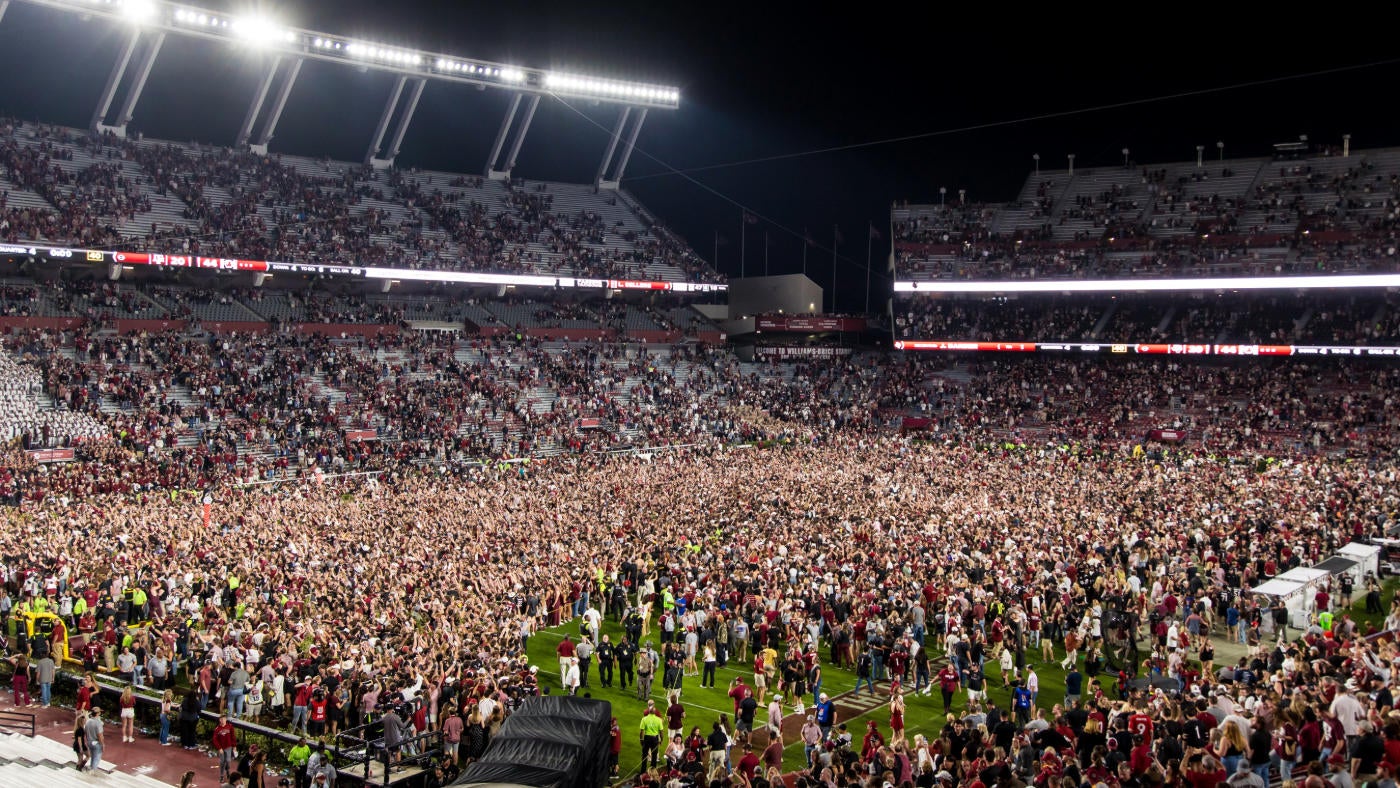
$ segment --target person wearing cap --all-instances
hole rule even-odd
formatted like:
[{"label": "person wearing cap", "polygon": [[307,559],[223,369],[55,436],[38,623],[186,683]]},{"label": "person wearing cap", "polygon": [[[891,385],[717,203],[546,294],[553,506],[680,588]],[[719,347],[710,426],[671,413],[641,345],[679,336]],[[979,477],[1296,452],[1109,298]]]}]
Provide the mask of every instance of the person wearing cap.
[{"label": "person wearing cap", "polygon": [[1267,783],[1258,776],[1251,768],[1247,759],[1241,759],[1237,765],[1235,770],[1226,781],[1230,788],[1267,788]]},{"label": "person wearing cap", "polygon": [[820,728],[823,740],[829,738],[833,726],[837,720],[837,710],[834,702],[829,697],[828,693],[821,693],[818,702],[813,709],[817,724]]},{"label": "person wearing cap", "polygon": [[825,735],[820,726],[817,724],[815,714],[808,714],[800,731],[800,737],[804,745],[804,754],[809,769],[816,765],[816,754]]},{"label": "person wearing cap", "polygon": [[1354,694],[1358,685],[1354,679],[1349,679],[1340,686],[1336,695],[1330,705],[1329,710],[1341,724],[1348,744],[1354,743],[1359,733],[1358,724],[1366,718],[1366,711]]},{"label": "person wearing cap", "polygon": [[775,694],[772,699],[767,708],[768,714],[768,721],[767,726],[770,736],[781,734],[782,721],[783,717],[781,703],[783,695],[779,694]]}]

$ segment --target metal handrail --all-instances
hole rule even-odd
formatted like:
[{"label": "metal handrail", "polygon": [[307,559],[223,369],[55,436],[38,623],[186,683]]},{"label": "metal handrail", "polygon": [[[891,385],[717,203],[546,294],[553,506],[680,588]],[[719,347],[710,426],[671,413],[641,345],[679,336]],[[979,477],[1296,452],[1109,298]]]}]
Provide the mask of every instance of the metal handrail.
[{"label": "metal handrail", "polygon": [[[372,722],[339,733],[335,738],[332,754],[335,759],[352,767],[363,766],[362,783],[370,785],[370,764],[377,761],[383,765],[382,786],[389,786],[391,773],[394,768],[402,769],[431,759],[443,749],[443,731],[430,730],[418,735],[401,740],[397,746],[401,749],[422,741],[429,742],[419,753],[392,762],[382,736],[370,738],[367,734],[368,730],[382,723]],[[352,750],[363,750],[363,755],[357,756],[345,751]],[[367,732],[363,738],[358,734]]]},{"label": "metal handrail", "polygon": [[34,713],[17,710],[8,711],[0,710],[0,732],[22,733],[32,739],[36,734],[36,717]]}]

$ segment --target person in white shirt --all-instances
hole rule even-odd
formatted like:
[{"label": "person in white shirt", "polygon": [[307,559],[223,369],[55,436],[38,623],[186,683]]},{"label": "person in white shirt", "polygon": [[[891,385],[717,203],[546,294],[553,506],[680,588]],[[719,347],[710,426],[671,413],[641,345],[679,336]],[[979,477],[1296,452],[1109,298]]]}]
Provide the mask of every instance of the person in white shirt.
[{"label": "person in white shirt", "polygon": [[1366,712],[1354,695],[1356,684],[1354,680],[1349,679],[1339,690],[1330,706],[1330,710],[1342,724],[1345,734],[1349,738],[1358,735],[1358,723],[1366,717]]},{"label": "person in white shirt", "polygon": [[569,664],[563,678],[563,686],[568,695],[576,695],[580,682],[578,659],[575,657],[569,659]]}]

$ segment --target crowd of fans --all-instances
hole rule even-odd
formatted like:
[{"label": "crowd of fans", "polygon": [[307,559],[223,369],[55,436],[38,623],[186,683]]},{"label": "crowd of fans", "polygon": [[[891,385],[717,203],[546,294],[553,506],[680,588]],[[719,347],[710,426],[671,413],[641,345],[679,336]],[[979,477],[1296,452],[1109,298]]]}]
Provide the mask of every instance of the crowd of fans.
[{"label": "crowd of fans", "polygon": [[[1386,365],[1296,360],[1234,364],[1122,358],[978,358],[954,371],[943,358],[863,353],[791,364],[742,364],[723,349],[405,332],[350,338],[295,333],[109,332],[96,320],[76,329],[14,330],[0,338],[0,498],[0,612],[55,612],[84,667],[162,691],[188,748],[200,708],[285,726],[314,739],[375,721],[393,758],[421,731],[443,730],[452,770],[481,755],[506,716],[537,692],[576,690],[577,662],[532,666],[525,649],[541,629],[582,620],[592,652],[602,616],[622,622],[632,648],[656,627],[663,689],[683,692],[685,661],[741,665],[767,651],[777,692],[761,720],[769,671],[757,661],[753,686],[733,683],[734,710],[662,749],[644,718],[639,785],[770,788],[782,780],[783,744],[802,741],[807,765],[794,779],[803,788],[1260,786],[1275,773],[1307,788],[1387,787],[1400,767],[1400,724],[1393,709],[1400,653],[1346,614],[1353,590],[1384,616],[1377,578],[1320,589],[1294,631],[1256,587],[1281,571],[1322,561],[1348,540],[1386,535],[1397,524],[1398,372]],[[55,209],[1,209],[6,236],[97,240],[143,209],[142,188],[180,199],[188,224],[152,229],[152,238],[203,253],[526,270],[540,244],[579,274],[628,276],[659,257],[695,273],[682,245],[660,227],[629,237],[594,213],[559,215],[547,187],[510,186],[503,211],[466,195],[483,182],[361,170],[310,174],[266,156],[77,138],[62,130],[11,124],[0,151],[9,181],[48,200]],[[1167,306],[1146,299],[1105,308],[990,301],[901,301],[895,323],[902,336],[1084,339],[1098,326],[1127,335],[1392,340],[1398,323],[1394,303],[1229,301]],[[407,313],[366,298],[153,288],[141,296],[191,315],[226,298],[270,310],[273,297],[320,322],[400,322]],[[898,230],[921,243],[964,245],[969,259],[1025,263],[989,236],[987,210],[958,208],[925,215]],[[65,297],[63,308],[95,317],[144,309],[134,290],[92,283],[76,290],[6,285],[0,303],[11,315]],[[821,667],[849,668],[888,698],[889,713],[843,728],[821,690]],[[534,321],[627,327],[634,315],[618,305],[519,304]],[[62,641],[22,633],[9,642],[22,678]],[[948,719],[905,719],[904,688],[942,692]],[[1181,450],[1143,452],[1146,430],[1169,427],[1189,437]],[[1045,252],[1051,266],[1112,265],[1101,250]],[[813,713],[797,731],[779,721],[793,701],[811,697]],[[72,445],[74,461],[42,464],[26,447]],[[73,176],[53,162],[75,151],[104,159]],[[1299,173],[1311,187],[1366,189],[1366,172],[1323,183]],[[1038,695],[1038,671],[1058,671],[1065,696]],[[305,781],[322,761],[298,747],[291,761]],[[1237,643],[1243,657],[1214,665],[1214,640]],[[1096,222],[1113,192],[1070,208]],[[1014,689],[1010,706],[985,697],[994,676]],[[891,427],[909,414],[922,417],[919,433],[899,436]],[[1058,211],[1046,186],[1034,210]],[[672,446],[644,456],[607,449]]]},{"label": "crowd of fans", "polygon": [[[111,134],[90,136],[68,129],[7,120],[0,127],[0,165],[10,186],[42,198],[46,206],[10,207],[8,192],[0,196],[0,238],[100,247],[135,246],[141,251],[314,263],[329,262],[406,268],[578,275],[605,278],[719,281],[718,275],[653,218],[628,211],[629,219],[605,222],[599,212],[618,205],[616,198],[598,194],[586,198],[598,208],[555,212],[548,184],[500,183],[462,176],[444,180],[412,171],[379,172],[367,166],[285,163],[276,155],[123,139]],[[152,213],[152,198],[178,200],[179,214]],[[75,173],[54,160],[72,161],[76,151],[93,161]],[[123,231],[124,226],[142,227],[149,217],[149,230]]]},{"label": "crowd of fans", "polygon": [[1356,153],[1349,159],[1324,154],[1303,162],[1248,163],[1243,173],[1230,163],[1215,167],[1143,169],[1129,180],[1117,173],[1105,188],[1093,193],[1095,172],[1030,181],[1022,193],[1032,197],[1007,204],[967,203],[896,207],[894,233],[897,267],[902,278],[921,279],[1235,275],[1395,270],[1396,220],[1400,209],[1400,171],[1388,151]]},{"label": "crowd of fans", "polygon": [[[762,689],[736,680],[734,715],[705,721],[700,734],[644,761],[637,783],[776,784],[790,730],[774,720],[809,693],[814,716],[800,734],[810,766],[798,778],[814,785],[1030,784],[1194,785],[1193,773],[1222,783],[1238,762],[1305,780],[1312,772],[1350,774],[1359,785],[1395,768],[1371,752],[1373,736],[1388,727],[1397,652],[1391,643],[1368,644],[1341,605],[1352,593],[1339,585],[1309,603],[1309,624],[1280,641],[1275,607],[1250,590],[1279,571],[1320,561],[1351,538],[1380,534],[1395,521],[1394,463],[1292,459],[1267,469],[1199,457],[1151,462],[1122,451],[986,450],[962,443],[931,445],[837,430],[823,441],[764,452],[703,448],[651,461],[591,456],[536,467],[480,468],[458,478],[429,472],[281,490],[221,488],[206,528],[193,498],[143,494],[56,495],[5,513],[28,527],[0,531],[8,605],[57,611],[69,630],[93,638],[76,658],[160,691],[180,682],[172,703],[282,725],[313,737],[379,720],[392,753],[418,731],[446,730],[458,765],[482,754],[505,715],[536,692],[568,690],[552,664],[531,665],[523,649],[538,628],[605,616],[655,633],[690,632],[712,660],[748,667],[749,651],[777,653],[776,695],[763,727]],[[896,705],[846,729],[834,724],[819,682],[822,667],[850,667],[893,696],[938,684],[960,713],[943,719],[908,719]],[[1067,696],[1035,695],[1036,673],[1055,671],[1042,644],[1064,644]],[[997,662],[1015,691],[1010,705],[987,701],[983,692]],[[1242,643],[1238,664],[1213,664],[1214,641]],[[53,646],[27,637],[13,644],[38,661]],[[128,643],[116,634],[128,622],[140,624]],[[929,733],[906,739],[906,723]]]}]

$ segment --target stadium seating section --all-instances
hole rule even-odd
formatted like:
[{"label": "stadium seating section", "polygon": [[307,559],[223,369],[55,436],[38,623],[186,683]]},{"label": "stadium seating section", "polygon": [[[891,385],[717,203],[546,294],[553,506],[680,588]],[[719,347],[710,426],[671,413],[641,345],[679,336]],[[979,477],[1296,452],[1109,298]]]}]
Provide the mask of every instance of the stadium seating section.
[{"label": "stadium seating section", "polygon": [[898,276],[902,280],[1072,278],[1132,276],[1209,276],[1397,270],[1395,235],[1400,188],[1400,148],[1350,152],[1345,158],[1331,150],[1289,159],[1253,158],[1147,166],[1092,168],[1032,174],[1014,201],[1002,204],[965,203],[899,206],[892,212]]},{"label": "stadium seating section", "polygon": [[92,247],[124,246],[137,250],[297,262],[343,263],[417,269],[576,275],[661,281],[720,281],[719,276],[623,193],[583,186],[518,180],[510,182],[432,171],[383,171],[344,162],[279,155],[264,156],[222,148],[90,135],[72,129],[0,120],[0,238]]}]

